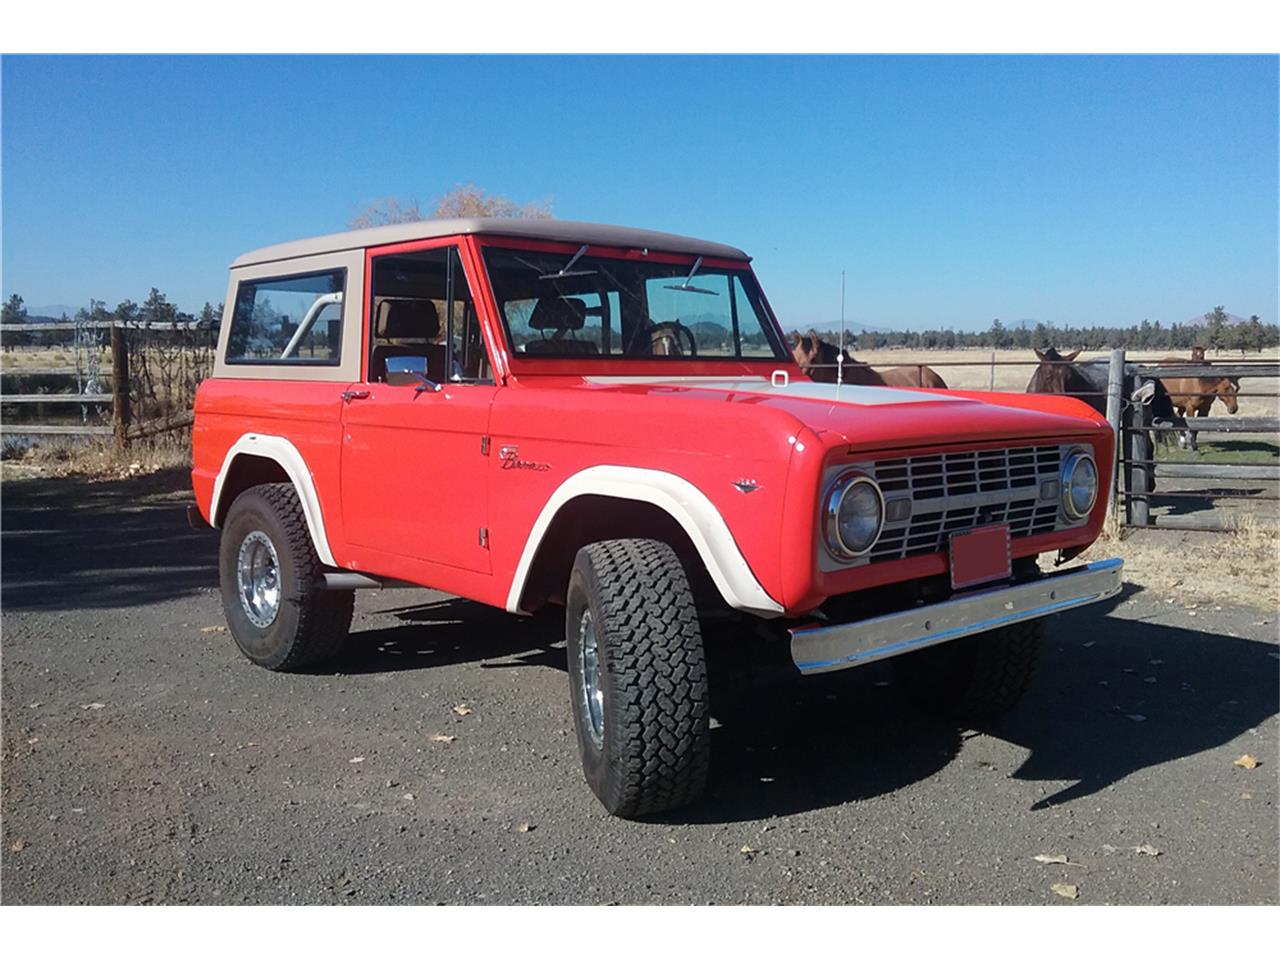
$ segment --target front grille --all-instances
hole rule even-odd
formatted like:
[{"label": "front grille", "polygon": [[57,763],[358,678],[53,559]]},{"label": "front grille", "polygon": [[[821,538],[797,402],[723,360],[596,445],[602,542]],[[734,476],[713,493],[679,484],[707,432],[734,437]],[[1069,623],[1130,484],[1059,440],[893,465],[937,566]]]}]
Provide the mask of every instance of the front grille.
[{"label": "front grille", "polygon": [[1059,445],[1041,446],[935,454],[860,464],[880,485],[887,506],[902,499],[910,500],[910,517],[886,521],[883,532],[868,557],[871,563],[934,553],[947,549],[950,535],[990,524],[1008,523],[1012,539],[1056,530],[1059,521],[1058,496],[1041,499],[1041,483],[1058,480],[1065,449]]},{"label": "front grille", "polygon": [[887,499],[891,492],[908,491],[914,501],[971,494],[1024,489],[1038,491],[1041,479],[1057,479],[1061,464],[1062,449],[1056,445],[1021,448],[971,451],[878,461],[874,465],[875,476]]}]

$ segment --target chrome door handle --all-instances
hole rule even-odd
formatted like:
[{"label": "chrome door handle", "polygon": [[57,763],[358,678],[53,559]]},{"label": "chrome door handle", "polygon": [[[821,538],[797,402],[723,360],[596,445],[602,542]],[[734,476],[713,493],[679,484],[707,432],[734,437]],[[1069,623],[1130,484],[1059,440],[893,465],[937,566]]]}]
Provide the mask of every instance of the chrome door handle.
[{"label": "chrome door handle", "polygon": [[370,395],[370,390],[346,390],[341,395],[342,400],[346,403],[350,403],[351,400],[368,398]]}]

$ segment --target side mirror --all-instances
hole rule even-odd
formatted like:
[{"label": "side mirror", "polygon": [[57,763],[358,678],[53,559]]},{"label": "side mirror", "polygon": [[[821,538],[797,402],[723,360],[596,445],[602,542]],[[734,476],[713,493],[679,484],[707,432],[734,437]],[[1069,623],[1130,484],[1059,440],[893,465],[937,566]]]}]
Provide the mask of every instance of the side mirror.
[{"label": "side mirror", "polygon": [[1144,382],[1132,392],[1130,400],[1134,403],[1145,405],[1150,404],[1154,397],[1156,392],[1156,385],[1155,381],[1149,380]]},{"label": "side mirror", "polygon": [[414,385],[420,383],[427,375],[427,358],[423,356],[395,356],[386,358],[386,384],[391,385]]}]

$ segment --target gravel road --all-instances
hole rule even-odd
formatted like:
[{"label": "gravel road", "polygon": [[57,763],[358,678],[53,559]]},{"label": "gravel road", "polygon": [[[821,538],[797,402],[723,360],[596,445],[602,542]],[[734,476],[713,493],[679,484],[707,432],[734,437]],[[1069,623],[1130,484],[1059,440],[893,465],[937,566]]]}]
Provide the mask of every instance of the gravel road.
[{"label": "gravel road", "polygon": [[[548,628],[426,590],[360,594],[352,652],[328,669],[304,675],[274,675],[243,660],[225,631],[216,586],[216,538],[184,526],[185,477],[178,471],[124,481],[17,480],[3,487],[3,839],[0,895],[6,903],[995,903],[1044,904],[1277,903],[1277,714],[1280,686],[1275,611],[1183,603],[1130,587],[1115,605],[1062,616],[1052,623],[1040,672],[1025,703],[998,725],[977,732],[926,718],[906,704],[885,664],[807,680],[739,666],[759,654],[759,641],[718,630],[713,648],[713,771],[708,798],[659,822],[631,823],[606,816],[581,779],[568,707],[564,650]],[[1246,753],[1261,762],[1252,770],[1234,764]],[[1036,855],[1066,856],[1067,864],[1036,862]]]}]

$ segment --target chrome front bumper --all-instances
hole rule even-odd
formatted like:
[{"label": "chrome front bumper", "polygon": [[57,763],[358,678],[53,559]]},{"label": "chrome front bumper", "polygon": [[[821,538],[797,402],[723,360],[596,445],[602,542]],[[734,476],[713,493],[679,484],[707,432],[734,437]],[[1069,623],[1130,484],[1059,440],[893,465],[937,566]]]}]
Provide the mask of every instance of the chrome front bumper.
[{"label": "chrome front bumper", "polygon": [[1115,558],[1052,574],[1026,583],[967,593],[939,603],[851,623],[790,629],[792,659],[803,674],[814,674],[849,668],[1012,624],[1079,607],[1114,596],[1120,591],[1123,559]]}]

